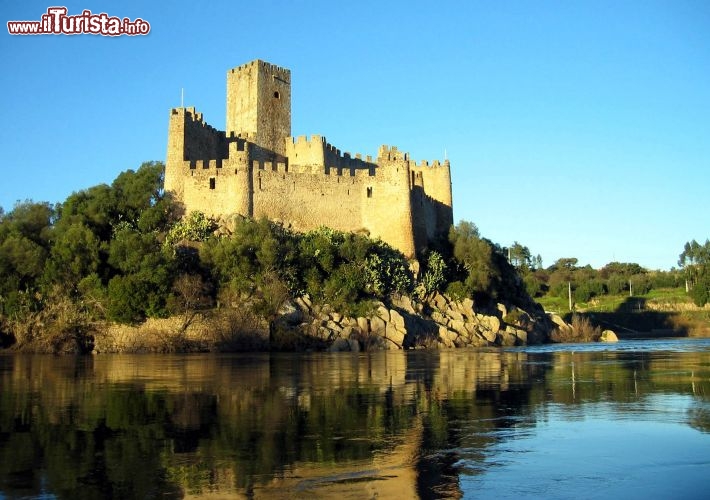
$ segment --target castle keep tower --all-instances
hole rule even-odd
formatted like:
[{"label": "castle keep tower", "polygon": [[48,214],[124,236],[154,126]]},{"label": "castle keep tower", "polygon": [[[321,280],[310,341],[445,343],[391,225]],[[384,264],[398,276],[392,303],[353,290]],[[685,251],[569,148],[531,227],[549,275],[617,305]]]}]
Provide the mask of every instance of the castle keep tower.
[{"label": "castle keep tower", "polygon": [[330,144],[321,136],[291,137],[291,71],[257,59],[227,72],[226,131],[216,130],[205,122],[201,113],[194,108],[175,108],[170,111],[168,146],[164,188],[181,206],[184,214],[199,211],[228,225],[229,218],[236,214],[253,218],[266,217],[296,231],[308,231],[324,225],[337,230],[359,232],[385,241],[411,259],[437,238],[445,237],[453,221],[450,168],[449,161],[418,164],[394,146],[381,146],[376,158],[343,152]]},{"label": "castle keep tower", "polygon": [[256,60],[227,71],[227,96],[226,129],[227,136],[240,136],[265,149],[285,156],[285,139],[291,135],[291,80],[290,71],[260,60]]}]

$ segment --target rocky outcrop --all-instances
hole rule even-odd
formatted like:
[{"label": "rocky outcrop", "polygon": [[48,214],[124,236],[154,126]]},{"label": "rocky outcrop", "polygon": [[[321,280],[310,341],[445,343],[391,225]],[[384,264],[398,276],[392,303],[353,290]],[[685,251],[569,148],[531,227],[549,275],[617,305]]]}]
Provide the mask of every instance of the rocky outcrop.
[{"label": "rocky outcrop", "polygon": [[496,304],[478,307],[472,299],[454,300],[442,294],[437,293],[422,301],[405,296],[393,297],[389,304],[377,302],[368,316],[349,317],[332,310],[329,306],[314,305],[308,296],[299,297],[282,309],[280,316],[273,327],[294,329],[328,346],[330,351],[357,351],[361,350],[483,346],[506,346],[535,344],[547,341],[550,333],[555,326],[539,307],[533,311],[525,311],[509,304]]}]

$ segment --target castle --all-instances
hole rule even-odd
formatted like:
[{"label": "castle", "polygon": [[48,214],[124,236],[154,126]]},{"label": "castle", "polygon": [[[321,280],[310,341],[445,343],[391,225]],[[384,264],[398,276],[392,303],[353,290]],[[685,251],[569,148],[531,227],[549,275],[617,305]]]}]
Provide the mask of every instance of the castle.
[{"label": "castle", "polygon": [[208,125],[194,107],[173,108],[170,112],[165,188],[187,213],[197,210],[216,218],[237,214],[257,218],[264,216],[301,232],[324,226],[348,232],[363,232],[374,238],[379,237],[412,259],[435,238],[446,234],[453,221],[450,168],[449,161],[417,164],[395,147],[381,146],[376,159],[341,152],[320,136],[291,138],[291,75],[289,70],[256,60],[227,71],[226,131],[219,131]]}]

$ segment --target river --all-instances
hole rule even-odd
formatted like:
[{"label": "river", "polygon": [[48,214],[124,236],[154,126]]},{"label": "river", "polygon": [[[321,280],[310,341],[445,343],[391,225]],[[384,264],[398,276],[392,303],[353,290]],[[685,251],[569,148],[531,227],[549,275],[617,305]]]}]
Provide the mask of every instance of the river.
[{"label": "river", "polygon": [[672,339],[599,344],[551,345],[502,349],[292,354],[105,355],[70,357],[0,354],[0,498],[358,498],[706,498],[710,487],[710,339]]}]

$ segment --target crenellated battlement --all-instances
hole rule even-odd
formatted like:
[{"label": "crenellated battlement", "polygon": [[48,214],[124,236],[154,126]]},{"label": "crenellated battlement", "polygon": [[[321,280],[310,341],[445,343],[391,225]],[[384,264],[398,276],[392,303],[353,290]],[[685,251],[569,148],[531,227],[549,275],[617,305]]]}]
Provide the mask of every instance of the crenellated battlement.
[{"label": "crenellated battlement", "polygon": [[273,162],[274,161],[253,160],[251,163],[254,171],[261,170],[265,170],[275,172],[285,173],[289,172],[287,163],[279,161]]},{"label": "crenellated battlement", "polygon": [[410,157],[409,153],[401,151],[395,146],[381,145],[378,151],[378,160],[387,161],[395,161],[406,162],[410,169],[435,169],[439,168],[446,169],[450,169],[450,165],[449,160],[445,160],[441,163],[438,159],[431,162],[427,160],[422,160],[418,163]]},{"label": "crenellated battlement", "polygon": [[428,168],[432,169],[439,168],[444,168],[449,169],[450,165],[449,160],[444,160],[442,163],[438,160],[434,160],[430,165],[430,162],[426,160],[421,160],[419,164],[412,165],[412,168],[423,169]]},{"label": "crenellated battlement", "polygon": [[238,137],[231,137],[227,139],[229,144],[228,149],[229,153],[229,157],[234,157],[240,152],[245,152],[248,147],[248,140]]},{"label": "crenellated battlement", "polygon": [[260,69],[268,72],[277,77],[281,77],[290,83],[290,70],[258,59],[241,65],[234,68],[230,69],[230,73],[238,73],[255,69]]},{"label": "crenellated battlement", "polygon": [[321,143],[326,144],[326,138],[320,135],[310,135],[312,136],[303,135],[299,136],[287,138],[287,140],[291,140],[292,144],[296,145],[308,143],[308,144],[317,143]]},{"label": "crenellated battlement", "polygon": [[223,159],[214,159],[212,160],[191,160],[187,162],[191,170],[196,170],[198,169],[203,170],[207,170],[211,169],[213,170],[222,169],[223,165]]},{"label": "crenellated battlement", "polygon": [[409,161],[409,154],[401,151],[395,146],[381,145],[378,150],[378,159],[389,161]]},{"label": "crenellated battlement", "polygon": [[209,131],[224,134],[224,132],[220,131],[208,124],[204,120],[203,113],[196,111],[196,107],[180,107],[171,109],[171,115],[184,118],[185,121],[202,127]]},{"label": "crenellated battlement", "polygon": [[205,122],[203,115],[193,107],[171,108],[165,182],[166,191],[171,192],[187,213],[198,210],[215,217],[236,214],[277,220],[296,230],[308,230],[323,225],[346,231],[367,230],[371,236],[381,238],[412,258],[417,250],[422,250],[434,239],[446,234],[452,222],[450,161],[413,161],[408,153],[390,145],[380,145],[376,157],[344,151],[329,143],[323,135],[291,136],[291,71],[258,59],[227,70],[227,110],[225,131],[220,131]]}]

